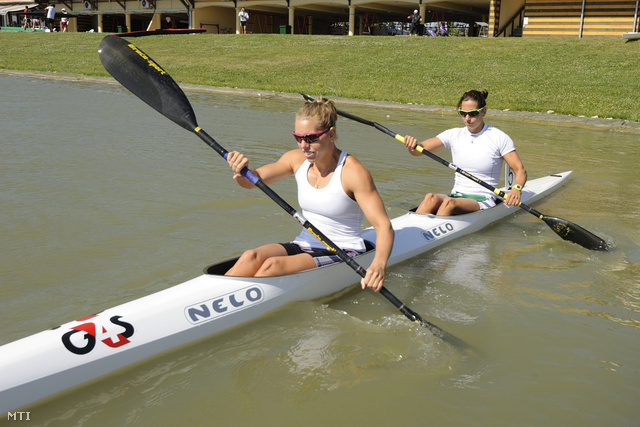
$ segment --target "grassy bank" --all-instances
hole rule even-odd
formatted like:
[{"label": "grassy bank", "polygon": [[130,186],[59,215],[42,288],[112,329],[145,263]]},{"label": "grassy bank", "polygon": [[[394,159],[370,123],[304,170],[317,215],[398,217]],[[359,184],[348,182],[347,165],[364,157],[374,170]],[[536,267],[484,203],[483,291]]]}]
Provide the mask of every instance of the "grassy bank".
[{"label": "grassy bank", "polygon": [[[472,88],[489,90],[489,108],[523,111],[554,111],[558,114],[610,117],[640,122],[638,95],[640,87],[640,42],[627,43],[620,39],[437,38],[379,37],[285,36],[279,35],[207,35],[157,36],[129,39],[164,67],[178,82],[215,86],[245,88],[286,92],[306,92],[311,94],[418,104],[451,106],[456,103],[461,93]],[[94,76],[108,76],[96,54],[102,34],[0,33],[0,69],[77,73]]]}]

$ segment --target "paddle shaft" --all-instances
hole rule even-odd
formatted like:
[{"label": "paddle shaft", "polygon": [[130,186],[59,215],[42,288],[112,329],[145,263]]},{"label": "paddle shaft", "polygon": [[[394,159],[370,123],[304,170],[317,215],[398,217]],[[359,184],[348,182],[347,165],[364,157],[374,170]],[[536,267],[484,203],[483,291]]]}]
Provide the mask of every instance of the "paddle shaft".
[{"label": "paddle shaft", "polygon": [[[608,246],[605,241],[587,230],[575,224],[560,218],[548,216],[521,202],[517,206],[530,213],[543,221],[557,234],[565,240],[571,241],[591,250],[609,250]],[[432,153],[418,145],[415,150],[425,155],[438,162],[491,191],[503,199],[506,197],[506,193],[492,186],[453,164]],[[342,116],[347,118],[375,128],[401,142],[404,143],[404,137],[375,122],[364,119],[338,109],[337,113]],[[312,102],[313,98],[303,93],[301,94],[307,101]]]},{"label": "paddle shaft", "polygon": [[[100,44],[99,55],[105,69],[126,88],[150,106],[175,123],[199,136],[207,144],[223,157],[227,157],[228,152],[198,125],[191,104],[182,90],[166,71],[133,44],[120,37],[112,35],[103,38]],[[292,216],[358,274],[364,278],[367,271],[322,233],[261,180],[257,175],[247,168],[243,168],[242,174]],[[422,318],[398,299],[383,286],[379,292],[393,304],[409,319],[429,329],[431,333],[458,346],[468,348],[467,344]]]}]

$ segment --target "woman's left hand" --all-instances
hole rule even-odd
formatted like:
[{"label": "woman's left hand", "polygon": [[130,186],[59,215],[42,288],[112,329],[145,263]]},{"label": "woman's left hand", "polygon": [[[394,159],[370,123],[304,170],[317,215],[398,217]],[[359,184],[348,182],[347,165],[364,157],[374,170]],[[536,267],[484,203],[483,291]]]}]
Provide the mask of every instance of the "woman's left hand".
[{"label": "woman's left hand", "polygon": [[365,277],[361,279],[361,285],[363,290],[368,287],[377,292],[381,289],[384,283],[385,275],[385,268],[379,268],[372,265],[367,270]]},{"label": "woman's left hand", "polygon": [[515,189],[516,188],[512,188],[507,195],[505,199],[505,202],[507,205],[516,206],[520,203],[521,196],[521,192],[520,191]]}]

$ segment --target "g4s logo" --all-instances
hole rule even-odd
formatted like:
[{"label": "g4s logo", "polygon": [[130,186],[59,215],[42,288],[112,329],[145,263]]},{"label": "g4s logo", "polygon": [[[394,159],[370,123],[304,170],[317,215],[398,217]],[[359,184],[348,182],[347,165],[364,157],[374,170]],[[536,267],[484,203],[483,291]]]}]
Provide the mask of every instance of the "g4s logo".
[{"label": "g4s logo", "polygon": [[[134,327],[129,323],[121,320],[122,316],[114,316],[109,319],[110,323],[106,325],[99,324],[96,322],[87,322],[72,327],[70,331],[65,333],[61,339],[66,349],[75,354],[82,355],[89,353],[95,348],[97,342],[101,342],[112,348],[117,348],[129,343],[129,339],[134,333]],[[92,316],[81,320],[87,320],[97,316]]]}]

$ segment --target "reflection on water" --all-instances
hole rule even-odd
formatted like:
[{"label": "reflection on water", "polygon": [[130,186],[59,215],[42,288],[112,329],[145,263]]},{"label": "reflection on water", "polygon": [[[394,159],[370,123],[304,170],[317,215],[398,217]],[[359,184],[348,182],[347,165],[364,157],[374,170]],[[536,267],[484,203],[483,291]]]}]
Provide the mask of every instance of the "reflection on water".
[{"label": "reflection on water", "polygon": [[[523,211],[474,234],[388,269],[386,286],[418,314],[481,350],[481,357],[468,357],[409,321],[383,298],[355,287],[327,300],[293,303],[257,321],[144,362],[26,409],[38,416],[33,425],[211,425],[211,419],[226,425],[277,424],[338,425],[352,419],[375,425],[393,425],[400,414],[409,423],[444,425],[584,424],[585,419],[602,426],[616,413],[616,425],[634,425],[638,418],[640,298],[639,242],[640,188],[637,184],[638,134],[575,125],[530,123],[489,115],[486,120],[511,135],[531,177],[574,169],[570,183],[535,206],[541,212],[570,220],[606,239],[615,249],[609,252],[592,252],[562,240],[541,221]],[[3,154],[0,158],[1,244],[0,344],[185,281],[201,273],[205,266],[240,253],[247,248],[297,235],[300,226],[260,192],[239,189],[222,159],[192,134],[170,122],[117,85],[38,79],[0,75]],[[296,145],[290,135],[295,113],[304,100],[189,93],[199,124],[225,148],[245,151],[254,167],[273,160]],[[338,122],[339,146],[358,157],[371,171],[391,217],[401,214],[429,190],[448,191],[453,179],[449,169],[424,157],[409,157],[401,144],[370,127],[342,119]],[[459,123],[459,118],[442,112],[430,113],[348,104],[340,108],[385,125],[397,132],[426,138]],[[271,187],[294,206],[297,197],[292,179]]]}]

